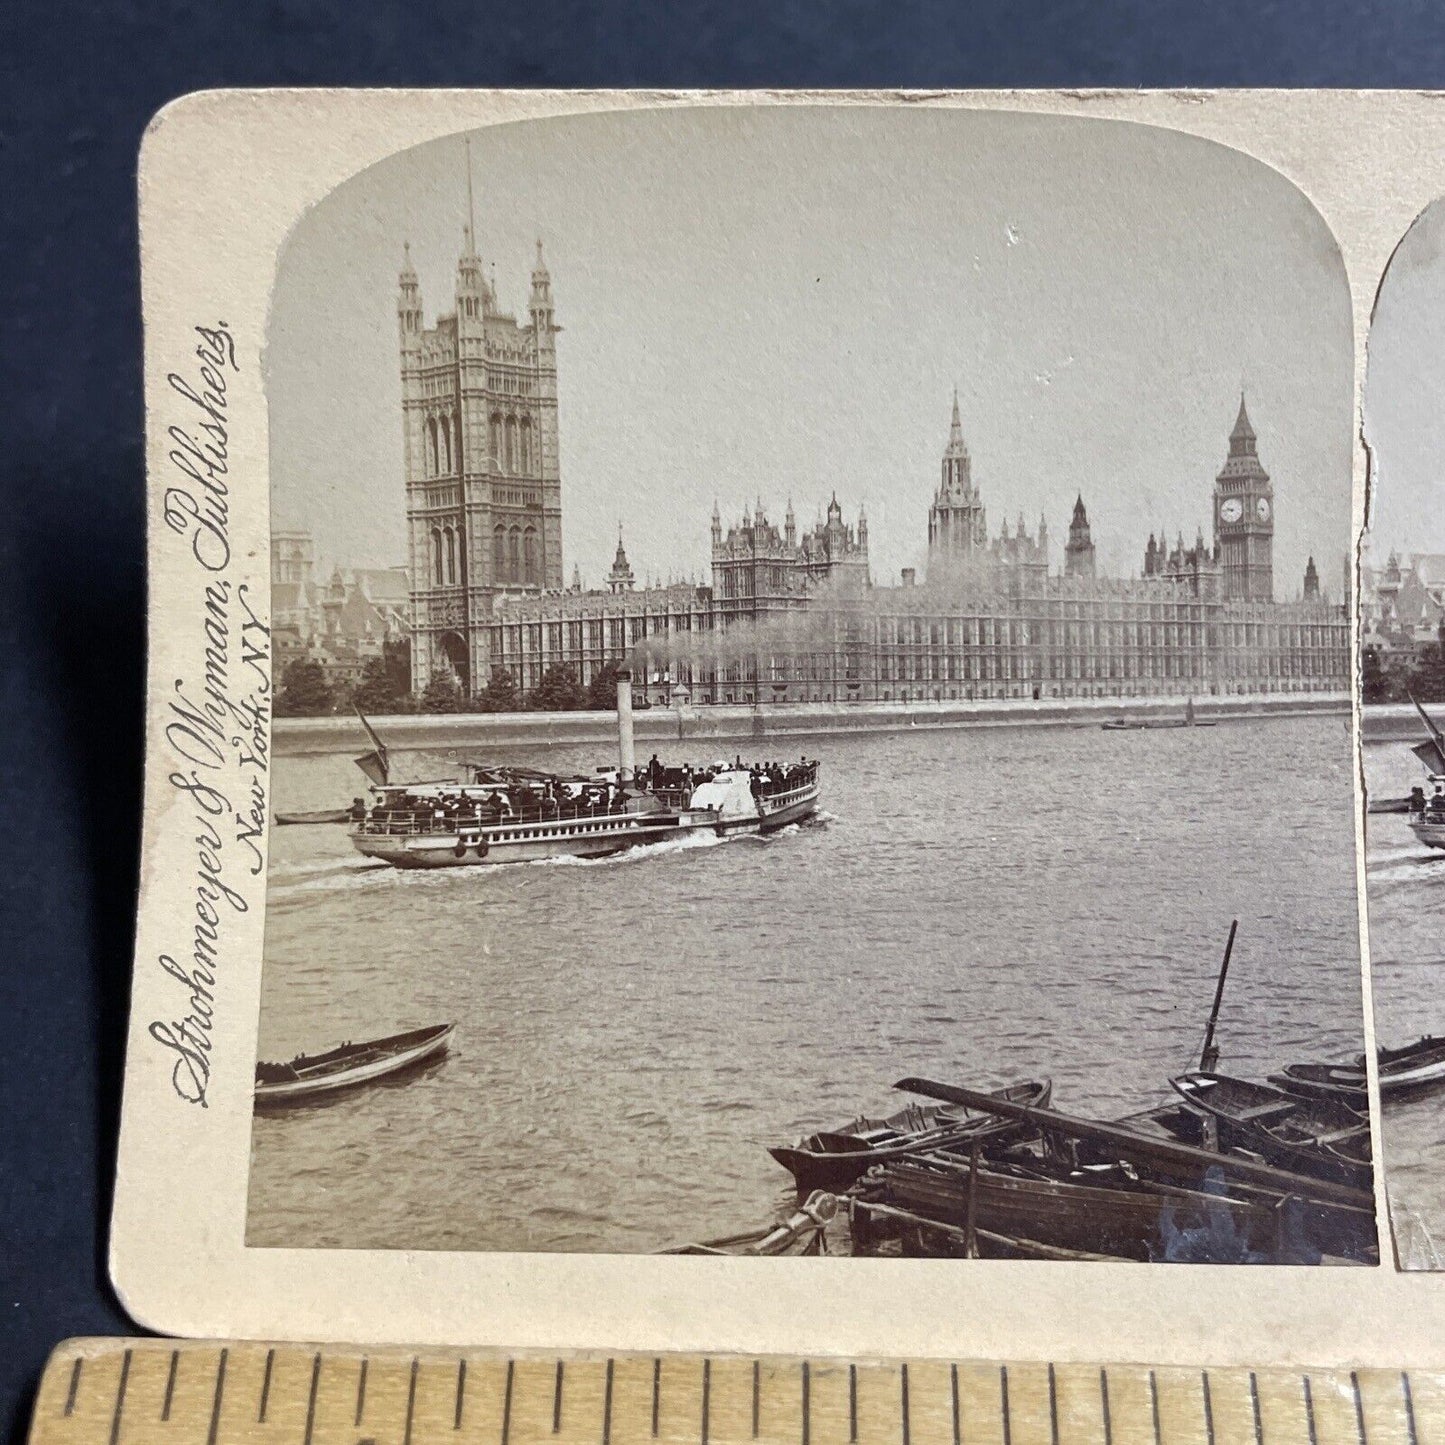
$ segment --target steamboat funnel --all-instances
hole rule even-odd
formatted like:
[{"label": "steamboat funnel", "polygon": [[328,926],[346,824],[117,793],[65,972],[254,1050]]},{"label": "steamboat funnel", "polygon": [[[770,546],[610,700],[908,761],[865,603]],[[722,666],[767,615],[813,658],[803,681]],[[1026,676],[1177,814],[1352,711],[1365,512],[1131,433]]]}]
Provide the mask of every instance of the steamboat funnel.
[{"label": "steamboat funnel", "polygon": [[619,750],[619,782],[625,785],[633,783],[635,774],[635,755],[632,707],[632,676],[630,668],[622,667],[617,671],[617,711]]}]

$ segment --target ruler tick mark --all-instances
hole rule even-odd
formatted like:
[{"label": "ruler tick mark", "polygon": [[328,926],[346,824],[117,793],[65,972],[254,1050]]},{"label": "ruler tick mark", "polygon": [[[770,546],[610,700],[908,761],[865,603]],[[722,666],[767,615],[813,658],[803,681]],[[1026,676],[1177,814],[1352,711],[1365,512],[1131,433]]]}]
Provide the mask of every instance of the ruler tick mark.
[{"label": "ruler tick mark", "polygon": [[1003,1439],[1004,1445],[1011,1445],[1011,1422],[1009,1408],[1009,1395],[1008,1372],[1007,1366],[1000,1366],[1000,1395]]},{"label": "ruler tick mark", "polygon": [[1409,1445],[1418,1445],[1418,1441],[1411,1383],[1408,1372],[1402,1372],[1400,1378],[1408,1435]]},{"label": "ruler tick mark", "polygon": [[411,1361],[403,1441],[403,1445],[410,1445],[412,1437],[419,1362],[418,1358],[414,1356]]},{"label": "ruler tick mark", "polygon": [[72,1414],[75,1406],[83,1365],[83,1358],[78,1357],[74,1360],[71,1372],[68,1390],[63,1413],[67,1417]]},{"label": "ruler tick mark", "polygon": [[120,1434],[129,1373],[132,1361],[132,1350],[128,1348],[123,1354],[121,1371],[109,1439],[111,1445],[117,1445]]},{"label": "ruler tick mark", "polygon": [[1151,1369],[1148,1374],[1149,1390],[1151,1406],[1153,1437],[1155,1445],[1161,1445],[1160,1411],[1156,1373]]},{"label": "ruler tick mark", "polygon": [[900,1397],[902,1445],[910,1445],[910,1412],[908,1367],[905,1361],[900,1368]]},{"label": "ruler tick mark", "polygon": [[710,1359],[705,1357],[702,1366],[701,1439],[701,1445],[708,1445],[709,1432],[710,1400]]},{"label": "ruler tick mark", "polygon": [[514,1379],[514,1361],[508,1360],[505,1386],[503,1416],[501,1430],[501,1445],[508,1445],[509,1439]]},{"label": "ruler tick mark", "polygon": [[322,1359],[319,1351],[314,1354],[308,1398],[307,1413],[302,1445],[311,1445],[314,1429],[316,1403]]},{"label": "ruler tick mark", "polygon": [[363,1356],[360,1364],[354,1422],[355,1427],[359,1427],[362,1421],[365,1402],[368,1368],[368,1358]]},{"label": "ruler tick mark", "polygon": [[1049,1396],[1050,1424],[1051,1439],[1052,1445],[1059,1445],[1059,1434],[1055,1366],[1050,1362],[1047,1372]]},{"label": "ruler tick mark", "polygon": [[602,1445],[610,1445],[611,1433],[611,1423],[614,1377],[614,1361],[610,1356],[606,1362]]},{"label": "ruler tick mark", "polygon": [[217,1440],[228,1358],[228,1350],[223,1347],[219,1357],[215,1389],[207,1439],[207,1445],[217,1445]]},{"label": "ruler tick mark", "polygon": [[[958,1369],[957,1363],[952,1363],[950,1367],[950,1377],[953,1445],[961,1445],[961,1428],[959,1390]],[[856,1430],[853,1438],[856,1440]]]},{"label": "ruler tick mark", "polygon": [[801,1368],[801,1435],[802,1445],[809,1445],[810,1439],[810,1367],[808,1361],[803,1361]]},{"label": "ruler tick mark", "polygon": [[266,1419],[275,1353],[274,1348],[268,1350],[265,1363],[262,1387],[259,1404],[258,1423],[264,1423]]},{"label": "ruler tick mark", "polygon": [[178,1350],[172,1350],[170,1358],[167,1380],[161,1414],[162,1422],[168,1421],[170,1417],[179,1356]]},{"label": "ruler tick mark", "polygon": [[660,1389],[662,1362],[660,1357],[654,1357],[653,1365],[651,1411],[651,1436],[657,1437],[659,1429]]},{"label": "ruler tick mark", "polygon": [[[454,1412],[454,1430],[459,1430],[462,1424],[466,1381],[466,1361],[463,1357],[459,1362]],[[610,1384],[610,1361],[609,1363],[609,1386]]]},{"label": "ruler tick mark", "polygon": [[1359,1445],[1368,1445],[1363,1402],[1358,1373],[1353,1371],[1350,1376],[1354,1402]]},{"label": "ruler tick mark", "polygon": [[856,1364],[849,1363],[849,1405],[850,1445],[856,1445],[857,1439],[857,1373]]},{"label": "ruler tick mark", "polygon": [[1263,1445],[1262,1416],[1258,1389],[1257,1374],[1251,1370],[1249,1377],[1254,1431],[1256,1445]]},{"label": "ruler tick mark", "polygon": [[1201,1371],[1201,1378],[1204,1418],[1206,1430],[1207,1445],[1215,1445],[1215,1432],[1210,1381],[1208,1371]]},{"label": "ruler tick mark", "polygon": [[1108,1377],[1106,1368],[1100,1367],[1100,1385],[1102,1416],[1104,1432],[1104,1445],[1112,1445],[1112,1424],[1110,1406]]},{"label": "ruler tick mark", "polygon": [[752,1369],[752,1436],[755,1440],[759,1436],[760,1416],[760,1360],[754,1359]]},{"label": "ruler tick mark", "polygon": [[558,1358],[555,1370],[552,1433],[560,1433],[564,1371],[564,1365],[562,1360]]}]

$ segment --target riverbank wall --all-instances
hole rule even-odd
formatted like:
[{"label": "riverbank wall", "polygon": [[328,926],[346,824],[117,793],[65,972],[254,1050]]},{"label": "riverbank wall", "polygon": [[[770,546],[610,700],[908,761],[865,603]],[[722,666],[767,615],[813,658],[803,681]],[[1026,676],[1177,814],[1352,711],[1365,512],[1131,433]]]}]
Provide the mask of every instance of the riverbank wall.
[{"label": "riverbank wall", "polygon": [[[1365,744],[1399,742],[1416,743],[1425,739],[1426,731],[1418,711],[1411,703],[1368,705],[1362,708],[1362,740]],[[1426,710],[1436,721],[1437,726],[1445,727],[1445,709],[1437,705],[1428,705]]]},{"label": "riverbank wall", "polygon": [[[1119,699],[1115,698],[834,704],[722,705],[693,708],[639,708],[633,713],[636,743],[662,746],[675,755],[678,744],[686,745],[690,756],[702,756],[711,740],[733,742],[933,728],[1098,726],[1109,719],[1176,720],[1184,716],[1182,699]],[[462,746],[531,748],[568,744],[610,744],[616,740],[616,719],[612,712],[402,715],[370,719],[390,749],[422,752]],[[1194,699],[1196,719],[1235,722],[1282,716],[1350,714],[1349,693],[1298,694]],[[315,718],[280,718],[273,721],[272,748],[277,757],[330,753],[370,747],[358,719],[341,715]]]}]

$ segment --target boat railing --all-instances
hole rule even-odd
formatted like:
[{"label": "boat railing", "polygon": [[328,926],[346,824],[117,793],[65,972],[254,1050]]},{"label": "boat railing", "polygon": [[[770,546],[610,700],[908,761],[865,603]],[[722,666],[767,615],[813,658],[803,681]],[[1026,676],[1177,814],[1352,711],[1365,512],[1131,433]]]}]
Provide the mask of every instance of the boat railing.
[{"label": "boat railing", "polygon": [[357,823],[355,830],[364,835],[418,835],[445,834],[569,821],[609,821],[624,823],[640,815],[599,804],[545,802],[537,806],[497,811],[474,809],[417,810],[396,809],[371,815]]}]

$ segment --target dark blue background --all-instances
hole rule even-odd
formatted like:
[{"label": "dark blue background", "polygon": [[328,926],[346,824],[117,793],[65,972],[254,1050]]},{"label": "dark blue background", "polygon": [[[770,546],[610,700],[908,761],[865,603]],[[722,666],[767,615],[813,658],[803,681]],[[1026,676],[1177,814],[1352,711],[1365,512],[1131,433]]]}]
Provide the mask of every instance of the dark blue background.
[{"label": "dark blue background", "polygon": [[136,868],[144,605],[140,347],[133,165],[145,123],[166,100],[195,88],[234,85],[754,86],[1445,86],[1445,9],[1435,0],[1185,3],[1168,0],[960,3],[807,2],[493,5],[488,0],[227,4],[222,0],[137,0],[111,5],[4,0],[0,5],[0,777],[0,886],[7,918],[0,993],[0,1425],[23,1431],[31,1387],[49,1347],[65,1335],[124,1331],[127,1324],[107,1286],[104,1256],[126,1012]]}]

